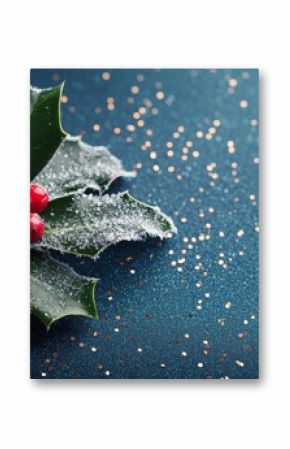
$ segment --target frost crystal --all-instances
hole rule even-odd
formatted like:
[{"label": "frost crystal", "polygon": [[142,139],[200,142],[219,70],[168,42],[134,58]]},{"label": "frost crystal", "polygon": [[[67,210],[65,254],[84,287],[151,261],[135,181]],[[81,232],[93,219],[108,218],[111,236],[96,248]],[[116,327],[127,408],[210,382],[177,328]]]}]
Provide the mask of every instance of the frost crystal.
[{"label": "frost crystal", "polygon": [[50,198],[53,199],[74,192],[81,192],[88,188],[92,188],[101,192],[105,191],[116,178],[123,176],[134,176],[135,172],[128,172],[124,170],[120,160],[113,156],[106,147],[101,146],[95,147],[88,145],[81,141],[80,137],[67,136],[61,144],[50,161],[33,181],[40,184],[47,188]]},{"label": "frost crystal", "polygon": [[42,240],[35,246],[49,248],[81,255],[85,255],[96,258],[100,252],[110,245],[121,241],[142,240],[147,236],[163,238],[170,237],[176,230],[172,220],[164,214],[156,207],[152,207],[138,201],[125,192],[117,195],[106,195],[99,197],[88,195],[72,195],[52,201],[44,214],[47,229]]}]

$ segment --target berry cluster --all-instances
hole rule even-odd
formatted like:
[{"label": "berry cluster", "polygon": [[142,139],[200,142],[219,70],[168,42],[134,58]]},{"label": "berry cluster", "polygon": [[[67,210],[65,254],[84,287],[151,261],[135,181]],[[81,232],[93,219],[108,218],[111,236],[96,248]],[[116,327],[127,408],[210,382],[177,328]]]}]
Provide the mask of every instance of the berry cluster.
[{"label": "berry cluster", "polygon": [[41,239],[45,229],[45,224],[43,220],[40,216],[39,213],[43,212],[46,208],[49,202],[49,197],[47,192],[45,188],[38,184],[33,184],[33,182],[30,186],[30,239],[31,243],[35,242]]}]

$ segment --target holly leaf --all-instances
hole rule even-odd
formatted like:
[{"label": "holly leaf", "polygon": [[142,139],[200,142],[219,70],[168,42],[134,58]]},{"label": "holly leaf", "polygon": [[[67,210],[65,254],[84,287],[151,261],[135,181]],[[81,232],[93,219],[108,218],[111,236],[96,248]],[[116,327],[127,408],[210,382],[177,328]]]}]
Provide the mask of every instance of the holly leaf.
[{"label": "holly leaf", "polygon": [[33,246],[37,247],[58,250],[62,252],[88,256],[94,259],[106,248],[121,241],[142,240],[147,236],[163,238],[167,238],[176,233],[176,229],[171,218],[162,213],[158,207],[152,207],[137,200],[126,192],[115,195],[94,196],[80,194],[63,197],[53,200],[43,214],[46,225],[46,229],[41,241]]},{"label": "holly leaf", "polygon": [[52,158],[35,179],[34,181],[45,187],[49,193],[50,199],[54,199],[75,192],[82,192],[89,188],[95,189],[102,193],[109,188],[112,182],[117,178],[123,176],[135,176],[135,172],[127,172],[123,167],[121,161],[112,155],[106,147],[102,146],[91,146],[81,141],[80,137],[67,136],[63,141]]},{"label": "holly leaf", "polygon": [[31,179],[33,179],[43,168],[51,158],[65,136],[67,135],[62,128],[60,118],[60,98],[63,88],[63,84],[52,88],[44,89],[31,88],[30,95],[30,104],[31,110],[30,121],[31,159]]},{"label": "holly leaf", "polygon": [[85,278],[78,275],[70,268],[50,258],[48,255],[38,251],[32,251],[31,258],[31,312],[40,319],[45,326],[49,329],[52,323],[68,315],[79,315],[88,317],[98,319],[98,315],[94,296],[97,279]]}]

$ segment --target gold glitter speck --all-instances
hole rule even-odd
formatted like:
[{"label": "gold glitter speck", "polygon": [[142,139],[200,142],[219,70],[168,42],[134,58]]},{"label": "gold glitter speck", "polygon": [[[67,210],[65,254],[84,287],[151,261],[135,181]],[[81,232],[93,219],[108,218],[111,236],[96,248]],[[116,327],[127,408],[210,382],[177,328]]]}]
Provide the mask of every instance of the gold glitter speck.
[{"label": "gold glitter speck", "polygon": [[131,91],[131,93],[136,95],[137,94],[138,94],[140,90],[138,86],[132,86]]},{"label": "gold glitter speck", "polygon": [[127,126],[127,130],[131,132],[135,131],[135,126],[132,124],[128,124]]},{"label": "gold glitter speck", "polygon": [[66,95],[62,95],[60,99],[62,104],[63,102],[64,104],[68,102],[68,97]]},{"label": "gold glitter speck", "polygon": [[248,102],[245,100],[241,100],[240,103],[240,107],[244,109],[248,107]]},{"label": "gold glitter speck", "polygon": [[99,124],[94,124],[93,128],[95,132],[96,132],[100,131],[101,127]]},{"label": "gold glitter speck", "polygon": [[236,87],[238,83],[236,79],[232,78],[230,78],[228,82],[229,86],[232,87]]},{"label": "gold glitter speck", "polygon": [[102,79],[107,81],[108,80],[109,80],[111,76],[109,72],[103,72],[102,75]]},{"label": "gold glitter speck", "polygon": [[163,91],[157,91],[156,94],[156,98],[159,100],[165,99],[164,98],[165,95]]}]

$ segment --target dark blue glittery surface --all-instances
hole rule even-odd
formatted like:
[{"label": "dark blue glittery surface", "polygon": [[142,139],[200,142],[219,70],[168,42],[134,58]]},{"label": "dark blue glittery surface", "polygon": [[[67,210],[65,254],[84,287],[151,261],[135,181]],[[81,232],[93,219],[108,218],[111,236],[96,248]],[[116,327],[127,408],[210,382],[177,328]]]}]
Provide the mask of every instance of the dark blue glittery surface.
[{"label": "dark blue glittery surface", "polygon": [[97,262],[68,260],[80,273],[101,278],[96,293],[100,321],[76,317],[63,319],[54,325],[48,334],[37,319],[32,319],[31,378],[194,378],[198,379],[223,377],[247,379],[258,377],[258,169],[258,70],[251,70],[50,70],[35,70],[31,71],[31,84],[40,87],[47,87],[65,80],[62,117],[65,130],[74,135],[82,134],[84,141],[94,145],[107,145],[129,170],[137,166],[138,175],[135,179],[117,181],[110,191],[128,190],[140,200],[156,205],[173,218],[178,230],[178,235],[164,242],[152,239],[139,243],[122,243],[106,251]]}]

